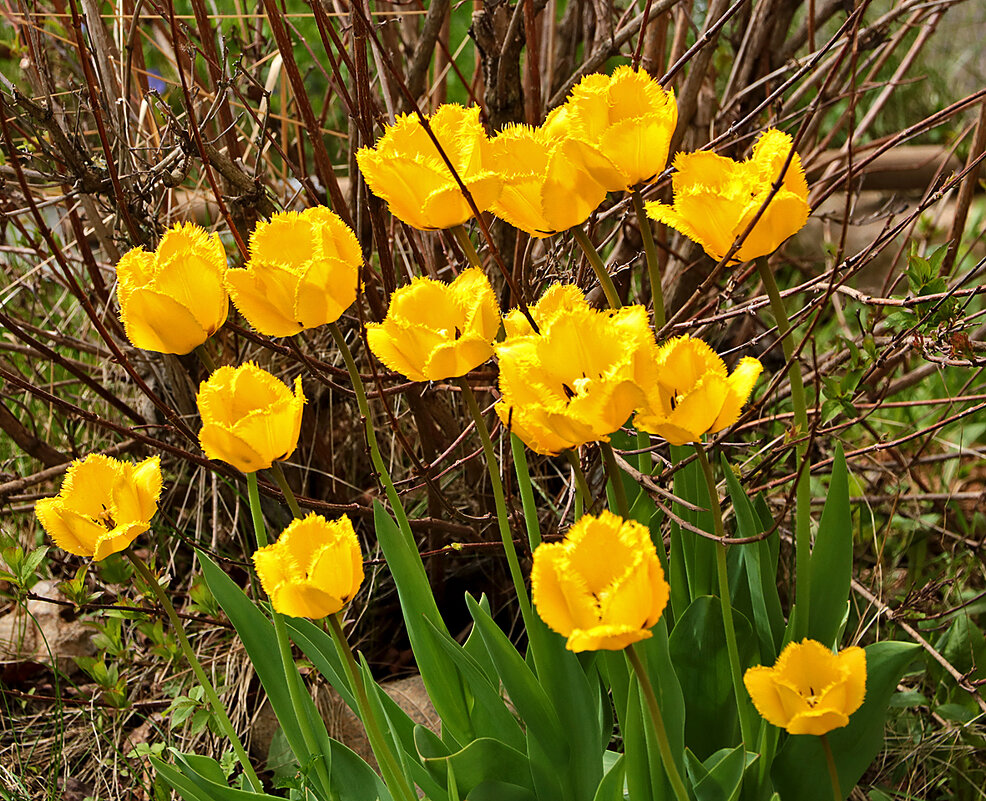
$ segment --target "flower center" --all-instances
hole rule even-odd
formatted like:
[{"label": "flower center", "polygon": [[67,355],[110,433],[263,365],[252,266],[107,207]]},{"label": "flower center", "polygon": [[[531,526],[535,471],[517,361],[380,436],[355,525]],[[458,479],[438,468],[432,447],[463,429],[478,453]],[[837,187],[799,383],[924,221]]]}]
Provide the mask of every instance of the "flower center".
[{"label": "flower center", "polygon": [[109,530],[115,529],[116,525],[111,513],[104,504],[101,504],[102,510],[95,518],[98,522]]}]

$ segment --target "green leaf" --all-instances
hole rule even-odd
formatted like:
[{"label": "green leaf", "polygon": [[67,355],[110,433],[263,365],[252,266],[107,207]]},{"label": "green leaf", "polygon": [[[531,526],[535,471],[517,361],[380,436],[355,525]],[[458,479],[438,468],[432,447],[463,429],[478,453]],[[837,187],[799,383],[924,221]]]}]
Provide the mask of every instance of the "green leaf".
[{"label": "green leaf", "polygon": [[[721,748],[733,747],[740,740],[736,698],[733,688],[720,601],[717,597],[703,596],[694,601],[677,622],[669,640],[670,659],[678,676],[686,712],[684,729],[685,743],[702,761]],[[739,649],[741,668],[753,664],[755,649],[752,629],[748,621],[735,609],[733,615]],[[749,699],[745,693],[738,702],[749,705]]]},{"label": "green leaf", "polygon": [[[837,766],[844,799],[883,747],[885,720],[890,700],[903,673],[921,647],[908,643],[885,641],[866,647],[867,681],[865,702],[851,717],[848,725],[827,735]],[[820,738],[810,735],[788,735],[774,761],[771,773],[775,790],[785,799],[796,798],[800,801],[831,801],[832,789]]]},{"label": "green leaf", "polygon": [[471,698],[466,681],[446,649],[433,647],[432,629],[443,633],[445,638],[451,639],[437,606],[418,552],[408,543],[396,524],[379,502],[374,501],[374,516],[376,536],[395,581],[406,626],[418,667],[430,698],[443,722],[443,736],[450,737],[461,743],[474,739],[470,720]]},{"label": "green leaf", "polygon": [[745,752],[742,744],[733,748],[725,748],[717,751],[702,763],[686,748],[685,760],[695,796],[698,801],[734,801],[739,795],[744,772],[758,759],[758,754]]},{"label": "green leaf", "polygon": [[625,783],[624,754],[619,754],[613,761],[605,773],[596,790],[593,801],[624,801]]},{"label": "green leaf", "polygon": [[[494,738],[518,749],[525,749],[525,737],[515,718],[500,695],[499,688],[492,685],[483,670],[444,629],[433,626],[429,620],[425,620],[425,625],[422,630],[423,638],[421,646],[445,657],[451,668],[461,680],[469,698],[468,710],[463,729],[467,743],[481,737]],[[434,702],[434,696],[429,688],[429,695]],[[459,745],[463,740],[457,737],[456,741]]]},{"label": "green leaf", "polygon": [[[203,552],[196,551],[210,590],[231,621],[247,652],[292,750],[303,765],[307,762],[308,750],[290,694],[287,680],[303,681],[295,669],[294,676],[288,677],[277,646],[277,636],[273,624],[235,582]],[[308,693],[301,692],[301,702],[320,750],[333,776],[336,768],[328,762],[335,750],[331,746],[324,723]],[[312,770],[311,779],[318,782],[316,772]]]},{"label": "green leaf", "polygon": [[507,637],[492,619],[486,611],[482,609],[473,597],[467,594],[466,601],[476,626],[496,667],[498,675],[519,716],[526,724],[528,732],[539,740],[544,751],[553,762],[563,764],[569,760],[570,753],[567,734],[549,699],[530,668]]},{"label": "green leaf", "polygon": [[480,784],[490,782],[517,785],[533,794],[534,788],[526,755],[498,740],[490,738],[479,738],[457,752],[444,757],[424,758],[425,766],[439,784],[446,784],[449,767],[453,770],[459,797],[470,797],[471,791]]},{"label": "green leaf", "polygon": [[846,615],[852,572],[853,544],[853,527],[849,497],[848,472],[841,444],[837,444],[833,464],[828,494],[811,554],[809,572],[810,576],[809,619],[807,636],[832,648],[836,645]]},{"label": "green leaf", "polygon": [[161,778],[186,801],[260,801],[264,799],[276,799],[276,796],[236,789],[229,787],[225,775],[217,762],[208,758],[194,755],[184,755],[173,751],[177,766],[171,766],[152,754],[149,758],[157,774]]},{"label": "green leaf", "polygon": [[[761,660],[765,663],[773,663],[777,657],[779,645],[783,637],[784,619],[777,587],[777,561],[779,536],[775,533],[769,538],[753,543],[730,547],[739,551],[740,577],[747,582],[750,597],[751,617],[757,635]],[[729,494],[733,503],[738,536],[744,538],[757,536],[767,530],[742,487],[737,477],[723,456],[723,465]]]}]

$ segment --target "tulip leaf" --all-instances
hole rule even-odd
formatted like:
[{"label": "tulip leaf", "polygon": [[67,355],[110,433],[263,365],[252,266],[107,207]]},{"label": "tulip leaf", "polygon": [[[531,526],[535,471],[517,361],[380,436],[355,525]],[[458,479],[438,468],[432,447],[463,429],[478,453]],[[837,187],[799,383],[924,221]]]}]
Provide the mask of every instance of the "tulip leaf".
[{"label": "tulip leaf", "polygon": [[566,650],[564,638],[549,629],[539,617],[533,616],[528,634],[538,682],[543,689],[559,719],[571,752],[567,770],[561,778],[571,789],[564,801],[590,801],[603,772],[601,754],[608,744],[612,730],[601,731],[600,726],[601,691],[595,667],[590,665],[591,677],[586,672],[586,666],[573,652]]},{"label": "tulip leaf", "polygon": [[625,791],[625,779],[624,754],[615,755],[615,757],[605,773],[597,788],[593,801],[624,801]]},{"label": "tulip leaf", "polygon": [[454,774],[454,778],[459,797],[468,798],[474,788],[483,783],[490,782],[519,786],[534,794],[534,788],[530,773],[529,763],[526,754],[496,739],[481,737],[471,742],[464,748],[447,756],[431,758],[424,756],[423,761],[429,772],[439,784],[445,785],[450,769]]},{"label": "tulip leaf", "polygon": [[[155,756],[150,755],[149,759],[157,775],[182,797],[186,801],[251,801],[263,799],[276,799],[271,795],[230,788],[227,783],[221,767],[215,762],[215,769],[195,761],[198,768],[205,769],[207,776],[201,773],[189,764],[181,764],[181,770]],[[222,781],[215,781],[216,777],[215,771],[218,770],[218,778]],[[176,753],[176,759],[181,757]]]},{"label": "tulip leaf", "polygon": [[[468,712],[464,722],[465,742],[469,743],[480,737],[495,738],[522,750],[525,746],[523,732],[501,696],[498,688],[491,683],[482,667],[443,629],[439,629],[426,619],[422,632],[424,636],[423,647],[444,655],[450,666],[461,679],[469,697]],[[436,707],[435,696],[429,687],[429,695]],[[462,740],[458,736],[455,740],[461,744]]]},{"label": "tulip leaf", "polygon": [[511,783],[487,781],[474,786],[468,796],[469,801],[539,801],[539,797],[526,788]]},{"label": "tulip leaf", "polygon": [[837,443],[828,492],[810,559],[810,583],[808,637],[831,647],[835,646],[846,614],[852,573],[853,543],[853,525],[849,497],[848,472],[841,444]]},{"label": "tulip leaf", "polygon": [[379,502],[374,501],[374,516],[376,536],[394,578],[412,649],[429,696],[443,722],[443,736],[451,737],[459,742],[469,742],[472,738],[470,716],[471,701],[467,683],[446,649],[433,647],[434,638],[429,626],[444,634],[444,638],[451,639],[437,606],[418,552],[412,548],[394,521]]},{"label": "tulip leaf", "polygon": [[[705,596],[695,599],[678,621],[669,639],[670,658],[679,680],[687,714],[685,718],[685,743],[699,759],[705,759],[720,749],[733,746],[740,738],[736,703],[751,704],[747,696],[737,699],[734,693],[720,602],[716,597]],[[741,668],[755,662],[755,647],[751,625],[743,615],[733,609],[733,616]]]},{"label": "tulip leaf", "polygon": [[[739,575],[749,593],[750,617],[754,625],[760,647],[760,660],[765,663],[774,663],[778,654],[778,647],[783,637],[784,621],[782,608],[777,588],[777,564],[779,537],[775,534],[756,542],[731,547],[729,551],[737,553],[739,562]],[[737,536],[743,538],[756,537],[766,530],[751,502],[735,474],[723,456],[723,469],[730,497],[733,503]]]},{"label": "tulip leaf", "polygon": [[[703,473],[697,459],[693,458],[692,449],[682,446],[673,446],[672,457],[678,469],[674,477],[674,494],[700,509],[694,510],[686,508],[680,504],[675,504],[675,512],[683,520],[700,530],[711,534],[714,530],[711,513],[711,503]],[[689,602],[701,596],[714,594],[717,589],[715,553],[715,543],[699,534],[679,526],[676,534],[672,525],[672,536],[680,537],[680,551],[686,576]],[[676,605],[674,609],[676,619],[683,610]]]},{"label": "tulip leaf", "polygon": [[[827,735],[837,765],[843,797],[847,797],[867,768],[883,747],[885,720],[890,701],[899,680],[919,649],[918,645],[885,640],[866,647],[866,695],[863,705],[850,716],[850,722],[846,727],[831,731]],[[832,788],[820,738],[812,735],[788,735],[775,759],[771,771],[774,787],[782,798],[796,798],[800,801],[829,801],[832,797]]]},{"label": "tulip leaf", "polygon": [[697,801],[734,801],[739,796],[743,776],[749,766],[757,760],[759,754],[745,752],[742,744],[733,748],[723,748],[713,754],[702,763],[688,748],[685,752],[685,761]]},{"label": "tulip leaf", "polygon": [[548,698],[531,669],[510,641],[485,610],[481,608],[474,598],[467,594],[466,601],[476,626],[496,667],[500,679],[517,713],[526,724],[528,732],[538,739],[542,747],[550,759],[558,765],[568,762],[570,753],[567,734]]},{"label": "tulip leaf", "polygon": [[[303,765],[308,752],[286,680],[303,681],[297,671],[291,676],[286,677],[284,666],[277,647],[271,647],[277,641],[273,624],[267,617],[232,579],[203,552],[197,551],[207,585],[215,598],[230,619],[247,652],[292,750]],[[332,753],[324,723],[308,693],[302,692],[301,701],[328,767],[334,769],[329,761]]]}]

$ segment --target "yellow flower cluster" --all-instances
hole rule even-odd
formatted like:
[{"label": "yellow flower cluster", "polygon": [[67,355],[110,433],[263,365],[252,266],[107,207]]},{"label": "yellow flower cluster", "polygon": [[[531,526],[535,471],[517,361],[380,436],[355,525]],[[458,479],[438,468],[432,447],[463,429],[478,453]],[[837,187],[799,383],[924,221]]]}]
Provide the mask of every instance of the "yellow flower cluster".
[{"label": "yellow flower cluster", "polygon": [[[458,182],[467,188],[479,212],[488,211],[533,237],[542,238],[584,223],[609,192],[630,190],[655,181],[665,168],[678,117],[674,91],[666,91],[645,72],[621,65],[610,75],[590,74],[574,87],[566,102],[552,111],[542,126],[509,125],[490,140],[479,120],[479,109],[443,104],[428,121],[441,153],[416,116],[402,114],[385,132],[374,148],[364,147],[356,154],[360,168],[372,191],[387,201],[394,215],[416,229],[444,229],[462,224],[473,215]],[[789,135],[771,128],[759,138],[749,159],[738,162],[711,152],[679,153],[674,162],[673,204],[647,203],[648,214],[699,243],[713,259],[722,259],[736,240],[750,229],[733,258],[743,262],[770,253],[805,224],[809,211],[804,172]]]}]

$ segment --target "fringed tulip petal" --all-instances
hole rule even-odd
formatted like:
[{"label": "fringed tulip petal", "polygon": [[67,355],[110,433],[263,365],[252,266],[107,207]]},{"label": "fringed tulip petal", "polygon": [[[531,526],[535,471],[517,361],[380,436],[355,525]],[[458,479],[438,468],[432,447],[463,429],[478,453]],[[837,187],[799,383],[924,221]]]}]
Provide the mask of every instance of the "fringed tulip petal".
[{"label": "fringed tulip petal", "polygon": [[364,576],[359,542],[347,515],[332,522],[314,513],[304,518],[293,521],[275,542],[256,551],[253,557],[258,576],[276,611],[289,616],[319,619],[339,611],[358,591]]},{"label": "fringed tulip petal", "polygon": [[458,178],[468,189],[479,211],[484,211],[495,201],[500,191],[501,179],[491,168],[488,138],[479,119],[479,107],[466,108],[453,104],[444,104],[430,117],[429,126],[441,147],[439,151],[416,115],[400,115],[373,148],[365,147],[356,152],[358,165],[371,191],[386,201],[394,215],[410,226],[421,229],[443,229],[462,224],[472,217],[472,211],[448,164],[452,165]]},{"label": "fringed tulip petal", "polygon": [[224,461],[247,473],[268,468],[276,461],[289,457],[297,445],[305,399],[300,378],[296,379],[293,391],[278,379],[255,365],[249,363],[236,367],[221,367],[202,383],[196,400],[204,425],[199,434],[200,443],[208,458]]},{"label": "fringed tulip petal", "polygon": [[250,240],[250,258],[244,268],[228,270],[226,284],[235,306],[255,329],[268,336],[292,336],[300,331],[336,321],[356,298],[362,257],[354,234],[333,212],[324,207],[314,207],[301,212],[283,212],[275,214],[270,221],[259,223]]},{"label": "fringed tulip petal", "polygon": [[462,376],[493,356],[493,342],[500,324],[499,310],[494,292],[487,278],[478,267],[464,270],[450,285],[428,278],[418,278],[393,293],[386,319],[381,323],[367,325],[367,340],[370,350],[388,367],[415,381],[433,381]]},{"label": "fringed tulip petal", "polygon": [[643,430],[659,435],[675,446],[700,441],[704,434],[716,432],[735,423],[762,369],[758,360],[748,357],[743,358],[732,375],[727,375],[726,367],[719,356],[704,342],[687,336],[672,339],[657,349],[653,375],[641,382],[644,400],[635,417],[635,424]]}]

